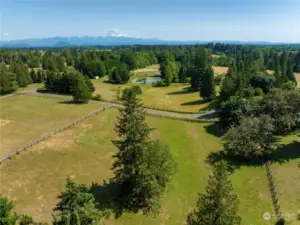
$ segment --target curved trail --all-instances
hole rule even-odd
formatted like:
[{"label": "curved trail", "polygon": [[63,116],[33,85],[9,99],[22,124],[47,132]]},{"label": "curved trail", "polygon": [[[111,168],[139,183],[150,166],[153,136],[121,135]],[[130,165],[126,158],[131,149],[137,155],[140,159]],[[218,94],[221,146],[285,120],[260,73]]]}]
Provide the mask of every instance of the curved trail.
[{"label": "curved trail", "polygon": [[[145,108],[146,113],[149,115],[165,117],[167,117],[175,119],[192,120],[203,119],[210,119],[214,118],[215,110],[211,110],[204,113],[182,113],[172,112],[154,109]],[[28,94],[37,96],[41,96],[59,98],[66,100],[72,100],[72,97],[63,95],[44,93],[37,92],[35,91],[37,90],[33,89],[32,90],[20,91],[19,94]],[[90,100],[90,103],[100,105],[107,106],[115,108],[124,108],[123,104],[100,101]]]}]

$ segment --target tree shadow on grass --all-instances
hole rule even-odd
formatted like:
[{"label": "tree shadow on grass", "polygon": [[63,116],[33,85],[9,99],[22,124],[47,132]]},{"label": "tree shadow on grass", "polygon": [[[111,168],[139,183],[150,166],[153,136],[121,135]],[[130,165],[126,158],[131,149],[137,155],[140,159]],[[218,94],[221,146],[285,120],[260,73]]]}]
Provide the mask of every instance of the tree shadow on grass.
[{"label": "tree shadow on grass", "polygon": [[206,103],[208,102],[202,99],[198,100],[189,102],[182,103],[181,105],[184,106],[199,105]]},{"label": "tree shadow on grass", "polygon": [[300,159],[300,142],[294,141],[293,142],[285,145],[280,145],[274,153],[272,159],[272,161],[277,162],[281,164],[288,162],[291,160],[298,159]]},{"label": "tree shadow on grass", "polygon": [[120,199],[121,193],[121,185],[112,180],[109,181],[103,181],[103,184],[94,183],[93,182],[91,188],[90,186],[90,191],[93,195],[95,199],[97,204],[97,208],[102,212],[103,212],[106,217],[108,217],[112,214],[113,214],[115,218],[119,218],[122,214],[124,210],[124,208],[121,203]]},{"label": "tree shadow on grass", "polygon": [[177,91],[168,93],[167,95],[176,95],[187,94],[195,92],[197,92],[190,88],[184,88],[180,91]]},{"label": "tree shadow on grass", "polygon": [[221,129],[221,125],[217,122],[213,123],[212,123],[204,127],[207,133],[211,134],[217,137],[221,137],[225,132]]},{"label": "tree shadow on grass", "polygon": [[283,164],[291,160],[298,159],[300,158],[300,142],[298,142],[294,141],[294,142],[284,145],[280,145],[271,155],[254,159],[250,160],[247,160],[241,157],[227,155],[224,151],[214,152],[209,155],[205,161],[211,165],[213,165],[221,161],[225,161],[228,166],[229,171],[233,171],[243,166],[247,166],[256,167],[263,166],[266,162],[270,161],[272,163],[278,163]]}]

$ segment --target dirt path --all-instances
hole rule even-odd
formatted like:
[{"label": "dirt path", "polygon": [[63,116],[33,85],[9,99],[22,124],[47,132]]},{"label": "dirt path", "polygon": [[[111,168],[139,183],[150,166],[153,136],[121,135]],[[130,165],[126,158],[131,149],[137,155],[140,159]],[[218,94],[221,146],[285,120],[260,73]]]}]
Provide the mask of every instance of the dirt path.
[{"label": "dirt path", "polygon": [[[145,108],[147,114],[149,115],[165,117],[176,119],[190,120],[205,119],[210,119],[214,118],[215,110],[211,110],[204,113],[181,113],[165,111],[161,110],[157,110]],[[24,94],[28,94],[38,96],[43,96],[47,97],[58,98],[66,100],[72,100],[72,97],[63,95],[44,93],[39,93],[35,89],[31,90],[28,90],[19,92],[19,93]],[[106,102],[104,101],[97,101],[91,100],[90,103],[100,105],[109,106],[115,108],[125,108],[122,104]]]}]

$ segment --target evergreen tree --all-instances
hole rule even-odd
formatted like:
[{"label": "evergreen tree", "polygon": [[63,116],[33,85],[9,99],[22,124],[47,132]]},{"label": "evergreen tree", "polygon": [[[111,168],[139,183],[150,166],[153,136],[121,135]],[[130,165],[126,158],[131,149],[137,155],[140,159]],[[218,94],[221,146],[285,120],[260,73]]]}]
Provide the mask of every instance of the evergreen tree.
[{"label": "evergreen tree", "polygon": [[293,70],[293,66],[291,65],[289,65],[287,70],[287,74],[286,75],[288,80],[293,82],[297,83]]},{"label": "evergreen tree", "polygon": [[4,71],[0,69],[0,94],[7,94],[15,91],[19,88],[18,87],[16,80],[16,74],[6,71]]},{"label": "evergreen tree", "polygon": [[226,101],[232,96],[236,94],[237,90],[236,84],[237,82],[237,72],[236,65],[234,62],[229,68],[224,80],[223,81],[221,89],[220,96],[221,101]]},{"label": "evergreen tree", "polygon": [[60,201],[56,206],[54,210],[60,212],[53,216],[53,225],[94,225],[98,224],[100,218],[100,214],[96,208],[94,196],[89,192],[89,189],[85,185],[77,184],[71,180],[68,179],[66,185],[66,191],[61,193],[59,197]]},{"label": "evergreen tree", "polygon": [[125,110],[120,110],[121,115],[117,124],[116,125],[116,130],[121,139],[122,140],[116,143],[119,150],[115,157],[116,157],[116,161],[114,164],[115,176],[115,180],[121,184],[122,189],[121,198],[122,206],[127,210],[135,212],[141,210],[146,214],[150,214],[155,215],[159,212],[161,199],[163,194],[172,174],[174,173],[175,165],[174,161],[169,151],[168,147],[161,144],[157,141],[153,142],[149,140],[149,135],[151,130],[145,121],[145,112],[140,102],[136,97],[136,92],[132,89],[127,89],[123,94],[122,99],[125,106]]},{"label": "evergreen tree", "polygon": [[44,79],[44,75],[39,69],[37,72],[37,83],[43,83],[45,78]]},{"label": "evergreen tree", "polygon": [[219,164],[214,166],[213,173],[210,177],[207,185],[205,194],[200,194],[198,199],[196,208],[193,212],[188,215],[187,222],[188,225],[237,225],[241,224],[241,218],[237,215],[239,202],[237,197],[233,190],[232,185],[228,178],[228,173],[223,162]]},{"label": "evergreen tree", "polygon": [[165,83],[168,87],[172,82],[173,78],[172,71],[172,66],[170,65],[166,65],[168,66],[165,66],[164,72],[165,76],[164,81],[165,79]]},{"label": "evergreen tree", "polygon": [[37,75],[34,69],[32,67],[31,69],[30,76],[33,83],[38,83]]},{"label": "evergreen tree", "polygon": [[214,72],[212,68],[207,68],[204,74],[203,79],[202,85],[200,89],[200,97],[201,97],[206,100],[210,101],[214,99],[215,99],[216,95],[215,87]]},{"label": "evergreen tree", "polygon": [[75,78],[72,89],[72,93],[74,102],[79,103],[88,103],[89,100],[92,96],[92,94],[89,88],[83,75],[79,74],[76,76],[76,80]]},{"label": "evergreen tree", "polygon": [[296,55],[295,59],[294,72],[300,72],[300,49]]},{"label": "evergreen tree", "polygon": [[180,68],[179,75],[178,73],[179,82],[183,83],[186,82],[187,74],[187,67],[184,65],[183,64]]},{"label": "evergreen tree", "polygon": [[18,218],[18,216],[12,212],[12,211],[14,207],[13,203],[6,198],[0,196],[0,224],[3,225],[15,225]]}]

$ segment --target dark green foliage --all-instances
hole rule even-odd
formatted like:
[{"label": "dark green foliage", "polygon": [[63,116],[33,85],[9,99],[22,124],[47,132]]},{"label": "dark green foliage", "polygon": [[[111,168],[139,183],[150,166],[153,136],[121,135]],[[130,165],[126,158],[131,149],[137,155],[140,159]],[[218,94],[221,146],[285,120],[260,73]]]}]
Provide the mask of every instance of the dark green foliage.
[{"label": "dark green foliage", "polygon": [[5,70],[1,70],[0,68],[0,93],[1,95],[6,94],[12,93],[18,89],[18,86],[16,80],[16,74],[9,72]]},{"label": "dark green foliage", "polygon": [[252,75],[250,82],[251,86],[255,88],[260,88],[265,92],[263,93],[268,93],[270,89],[275,87],[276,83],[276,81],[275,77],[265,74],[260,73]]},{"label": "dark green foliage", "polygon": [[172,71],[172,67],[171,65],[167,65],[166,67],[165,65],[165,69],[164,73],[165,75],[164,77],[165,85],[168,86],[172,83],[173,78]]},{"label": "dark green foliage", "polygon": [[45,79],[45,75],[42,71],[38,70],[37,73],[37,83],[43,83]]},{"label": "dark green foliage", "polygon": [[174,172],[175,165],[167,146],[162,145],[158,141],[154,142],[149,141],[149,135],[151,130],[145,120],[145,112],[140,102],[136,97],[136,92],[131,88],[124,90],[122,98],[125,109],[120,111],[120,116],[116,125],[116,130],[121,140],[115,144],[119,150],[115,156],[116,160],[113,167],[115,172],[115,181],[121,184],[122,188],[121,198],[122,206],[127,210],[135,212],[140,210],[147,214],[155,215],[159,212],[160,206],[160,201],[170,177]]},{"label": "dark green foliage", "polygon": [[144,214],[154,216],[158,214],[160,210],[161,206],[161,202],[162,196],[172,175],[175,171],[176,165],[169,150],[168,146],[162,144],[158,141],[148,142],[144,149],[139,156],[138,163],[134,173],[126,184],[125,188],[123,189],[127,196],[123,199],[133,208],[133,211],[142,210]]},{"label": "dark green foliage", "polygon": [[230,126],[234,126],[239,124],[241,118],[247,116],[251,115],[255,112],[255,108],[246,100],[238,96],[232,96],[228,101],[224,102],[221,103],[221,106],[219,111],[220,123],[224,129],[228,129]]},{"label": "dark green foliage", "polygon": [[204,99],[210,101],[214,100],[216,96],[215,86],[214,73],[213,69],[211,68],[207,68],[204,73],[203,76],[202,81],[202,85],[200,89],[200,96]]},{"label": "dark green foliage", "polygon": [[237,225],[241,224],[241,219],[238,215],[238,209],[239,201],[228,178],[228,173],[226,170],[224,163],[220,162],[222,163],[215,165],[213,169],[213,174],[209,178],[208,183],[205,189],[207,193],[203,194],[199,194],[197,203],[196,208],[193,212],[188,215],[187,220],[187,225]]},{"label": "dark green foliage", "polygon": [[34,69],[32,67],[31,69],[30,76],[33,83],[38,83],[37,75]]},{"label": "dark green foliage", "polygon": [[14,213],[12,211],[14,207],[13,203],[6,198],[0,196],[0,224],[3,225],[15,225],[18,218],[18,216]]},{"label": "dark green foliage", "polygon": [[242,157],[246,159],[251,159],[266,156],[271,154],[274,150],[276,146],[277,138],[273,134],[275,130],[275,126],[273,125],[273,121],[270,116],[265,115],[260,117],[248,117],[244,118],[240,121],[240,125],[230,128],[226,134],[223,139],[224,143],[224,151],[227,155],[232,156],[237,156]]},{"label": "dark green foliage", "polygon": [[255,96],[264,96],[264,91],[260,88],[255,88]]},{"label": "dark green foliage", "polygon": [[68,179],[66,185],[66,191],[62,192],[59,197],[60,201],[56,206],[57,207],[53,210],[59,213],[53,216],[53,225],[89,225],[98,224],[100,218],[100,214],[96,208],[94,196],[89,192],[89,189],[85,185],[81,184],[77,184],[71,180]]},{"label": "dark green foliage", "polygon": [[298,50],[298,52],[296,56],[295,55],[295,59],[294,72],[300,72],[300,50]]},{"label": "dark green foliage", "polygon": [[300,91],[289,91],[278,89],[274,89],[262,99],[259,110],[261,114],[266,114],[270,116],[274,120],[275,130],[275,134],[284,134],[293,130],[299,125],[300,101]]},{"label": "dark green foliage", "polygon": [[123,84],[128,82],[130,77],[130,74],[126,64],[121,64],[113,68],[111,72],[109,77],[111,81],[115,82],[117,84]]},{"label": "dark green foliage", "polygon": [[297,83],[293,70],[292,66],[289,66],[287,70],[287,71],[286,75],[288,80],[293,82],[297,84]]},{"label": "dark green foliage", "polygon": [[19,224],[22,225],[49,225],[46,223],[38,222],[34,221],[32,217],[27,215],[21,215],[20,218]]},{"label": "dark green foliage", "polygon": [[236,94],[237,90],[237,83],[236,85],[237,79],[237,74],[235,64],[234,64],[230,66],[228,72],[226,75],[224,80],[223,81],[221,89],[220,96],[221,101],[226,101],[232,96]]},{"label": "dark green foliage", "polygon": [[186,78],[188,77],[188,70],[186,66],[182,65],[180,68],[178,76],[179,82],[183,83],[186,82]]},{"label": "dark green foliage", "polygon": [[73,99],[75,103],[88,103],[89,99],[92,97],[92,93],[89,86],[88,86],[86,82],[86,78],[82,75],[77,75],[73,82],[72,87],[72,93]]},{"label": "dark green foliage", "polygon": [[215,79],[215,84],[217,85],[221,85],[224,78],[223,76],[219,75],[220,76],[216,76]]},{"label": "dark green foliage", "polygon": [[292,81],[289,81],[281,84],[281,88],[284,90],[296,90],[297,88],[297,83],[296,83]]},{"label": "dark green foliage", "polygon": [[195,90],[200,90],[202,86],[203,81],[202,80],[207,70],[208,66],[208,53],[206,49],[200,48],[196,53],[194,59],[194,67],[192,71],[191,72],[191,88]]},{"label": "dark green foliage", "polygon": [[89,90],[92,94],[95,90],[95,88],[93,84],[92,80],[87,77],[85,77],[85,82],[88,87]]},{"label": "dark green foliage", "polygon": [[136,94],[137,95],[138,95],[142,94],[142,90],[141,86],[137,85],[135,85],[131,87]]}]

